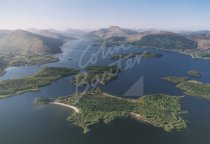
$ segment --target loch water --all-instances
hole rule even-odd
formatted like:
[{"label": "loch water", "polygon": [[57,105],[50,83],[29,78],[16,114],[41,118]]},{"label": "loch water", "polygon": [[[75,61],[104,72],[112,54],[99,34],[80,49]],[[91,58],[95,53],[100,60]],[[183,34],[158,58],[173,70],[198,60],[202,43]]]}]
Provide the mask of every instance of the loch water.
[{"label": "loch water", "polygon": [[[91,127],[91,131],[87,134],[83,134],[82,130],[66,120],[69,115],[73,114],[73,110],[60,106],[51,104],[44,106],[36,106],[33,102],[35,98],[40,97],[49,98],[69,95],[75,93],[75,86],[71,84],[71,76],[61,79],[43,88],[36,92],[30,92],[0,100],[0,144],[7,144],[80,144],[149,144],[210,144],[210,101],[200,98],[187,96],[182,99],[182,108],[189,112],[184,116],[187,120],[188,125],[187,129],[168,133],[161,129],[147,124],[141,123],[131,119],[117,119],[109,124],[100,123]],[[210,60],[192,59],[190,56],[174,52],[154,49],[134,48],[130,48],[127,50],[120,50],[119,53],[128,53],[144,51],[149,51],[163,54],[161,58],[142,59],[140,63],[136,63],[133,67],[124,71],[120,72],[117,78],[104,86],[100,86],[102,90],[111,94],[121,97],[139,78],[143,77],[144,94],[149,94],[162,93],[180,96],[184,94],[173,84],[161,79],[166,76],[187,76],[186,72],[189,70],[197,70],[202,73],[202,77],[196,80],[210,83]],[[0,80],[18,78],[34,74],[42,68],[47,66],[58,67],[66,67],[82,69],[78,62],[88,62],[92,54],[96,53],[99,48],[95,47],[89,49],[85,51],[90,43],[82,40],[69,41],[62,47],[63,53],[56,55],[60,60],[59,62],[38,66],[12,67],[7,69],[7,73],[0,78]],[[103,59],[98,53],[97,62],[91,65],[107,65],[114,62],[108,58]],[[126,66],[126,60],[121,64]]]}]

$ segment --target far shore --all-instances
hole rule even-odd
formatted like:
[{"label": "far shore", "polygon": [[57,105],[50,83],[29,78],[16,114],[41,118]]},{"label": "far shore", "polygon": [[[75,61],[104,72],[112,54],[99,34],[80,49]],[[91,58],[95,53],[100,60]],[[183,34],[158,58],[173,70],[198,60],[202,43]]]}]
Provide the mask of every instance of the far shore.
[{"label": "far shore", "polygon": [[[154,49],[161,50],[169,51],[178,53],[190,56],[192,59],[199,59],[210,60],[210,58],[206,57],[208,58],[202,57],[197,57],[192,54],[186,52],[180,51],[176,49],[166,49],[157,47],[143,46],[141,47],[144,48],[150,48]],[[140,47],[135,47],[138,48]]]},{"label": "far shore", "polygon": [[199,59],[210,60],[210,58],[198,57],[197,57],[192,54],[185,52],[177,50],[173,49],[175,50],[171,49],[167,49],[159,48],[153,48],[156,49],[165,50],[175,52],[186,55],[191,56],[192,59]]},{"label": "far shore", "polygon": [[51,104],[54,104],[66,107],[73,109],[76,113],[79,113],[80,111],[77,107],[70,105],[57,102],[51,102]]}]

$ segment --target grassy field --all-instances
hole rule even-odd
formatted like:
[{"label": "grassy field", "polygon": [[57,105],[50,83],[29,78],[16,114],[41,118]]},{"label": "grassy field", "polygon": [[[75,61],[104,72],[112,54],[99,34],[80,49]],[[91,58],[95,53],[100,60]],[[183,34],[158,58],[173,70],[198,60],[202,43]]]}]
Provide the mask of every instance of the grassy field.
[{"label": "grassy field", "polygon": [[83,95],[77,94],[79,95],[73,95],[65,97],[60,97],[54,101],[61,103],[66,104],[77,107],[81,111],[70,116],[68,119],[76,125],[82,128],[84,132],[88,132],[91,126],[100,122],[109,123],[115,119],[123,117],[126,118],[133,118],[139,121],[148,123],[154,126],[162,128],[167,131],[180,130],[186,128],[186,123],[184,119],[180,116],[183,114],[180,103],[181,98],[176,96],[170,96],[162,94],[151,95],[147,95],[135,100],[131,99],[125,99],[108,95],[102,92],[98,88],[90,91]]},{"label": "grassy field", "polygon": [[17,95],[22,93],[31,91],[35,91],[39,90],[39,88],[50,84],[54,81],[55,81],[63,77],[75,74],[76,74],[80,71],[74,69],[62,68],[58,68],[48,67],[43,69],[37,73],[31,76],[26,77],[17,79],[6,80],[0,81],[0,98],[5,98],[13,95]]}]

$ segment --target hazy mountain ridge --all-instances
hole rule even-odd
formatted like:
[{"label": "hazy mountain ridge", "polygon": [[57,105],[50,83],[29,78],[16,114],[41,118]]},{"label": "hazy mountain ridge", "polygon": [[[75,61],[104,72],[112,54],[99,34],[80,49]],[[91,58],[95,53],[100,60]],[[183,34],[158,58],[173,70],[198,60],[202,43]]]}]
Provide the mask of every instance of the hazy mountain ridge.
[{"label": "hazy mountain ridge", "polygon": [[0,30],[0,39],[4,37],[13,31],[9,30]]},{"label": "hazy mountain ridge", "polygon": [[[202,31],[180,32],[163,31],[157,30],[142,30],[140,31],[121,28],[117,26],[112,26],[108,28],[98,29],[100,30],[90,32],[86,34],[83,38],[90,40],[98,41],[102,41],[106,40],[108,46],[113,45],[111,44],[116,45],[129,42],[130,43],[138,43],[142,45],[146,43],[149,45],[149,43],[144,41],[146,36],[146,38],[151,37],[149,38],[153,37],[153,41],[154,40],[161,37],[162,45],[164,40],[169,43],[166,47],[173,46],[177,47],[175,46],[181,47],[184,49],[189,49],[190,47],[195,48],[197,42],[197,48],[202,49],[209,49],[210,47],[210,31],[206,30]],[[158,43],[154,45],[158,46]],[[144,42],[140,41],[143,39]],[[152,40],[149,42],[152,43]],[[119,44],[119,40],[121,40],[120,42]],[[178,44],[173,44],[176,43]]]},{"label": "hazy mountain ridge", "polygon": [[[91,31],[87,30],[73,29],[68,28],[70,29],[64,30],[48,29],[42,30],[34,28],[29,28],[28,31],[34,33],[43,35],[53,37],[51,36],[56,36],[58,38],[62,38],[67,39],[65,38],[72,39],[76,39],[80,38],[87,33]],[[47,35],[46,33],[47,31]],[[52,34],[49,34],[50,33]]]},{"label": "hazy mountain ridge", "polygon": [[51,54],[60,53],[61,51],[60,47],[63,43],[62,40],[57,39],[48,37],[46,37],[21,30],[17,30],[13,32],[6,36],[1,39],[0,40],[0,51],[3,52],[13,54],[18,54],[24,51],[24,52],[29,53],[34,53],[40,55],[47,54]]},{"label": "hazy mountain ridge", "polygon": [[85,36],[86,39],[94,41],[95,42],[91,45],[98,47],[103,46],[108,47],[112,47],[124,45],[138,47],[152,48],[156,48],[170,50],[175,51],[189,55],[193,58],[195,58],[210,59],[210,38],[209,31],[186,32],[182,32],[160,31],[156,31],[158,30],[152,31],[146,31],[136,32],[132,30],[125,29],[118,27],[109,27],[111,28],[103,29],[99,29],[101,30],[91,32],[86,35]]},{"label": "hazy mountain ridge", "polygon": [[203,31],[198,31],[184,32],[180,33],[187,36],[192,36],[201,35],[206,36],[210,35],[210,31],[206,30],[201,30]]},{"label": "hazy mountain ridge", "polygon": [[108,28],[101,29],[97,31],[90,32],[85,35],[84,34],[84,38],[92,40],[103,39],[105,39],[113,37],[128,37],[130,36],[139,34],[138,32],[127,29],[123,29],[117,26],[112,26]]},{"label": "hazy mountain ridge", "polygon": [[89,32],[88,30],[84,30],[74,29],[67,29],[66,31],[62,31],[61,34],[62,34],[69,37],[80,38]]},{"label": "hazy mountain ridge", "polygon": [[32,30],[31,32],[36,34],[44,36],[53,38],[60,39],[64,41],[70,40],[74,40],[76,38],[69,36],[67,36],[55,31],[56,30]]},{"label": "hazy mountain ridge", "polygon": [[0,39],[0,75],[2,75],[6,72],[4,71],[7,67],[16,66],[37,65],[54,62],[58,61],[58,59],[53,57],[52,54],[56,54],[62,52],[60,48],[63,44],[63,40],[47,37],[32,33],[22,30],[16,30],[7,35]]},{"label": "hazy mountain ridge", "polygon": [[112,26],[108,28],[98,29],[100,30],[90,32],[83,36],[83,38],[90,40],[105,40],[110,41],[110,39],[117,39],[118,36],[118,39],[122,39],[124,36],[124,42],[132,42],[141,40],[144,37],[148,35],[159,34],[174,34],[174,33],[166,31],[162,31],[154,30],[155,31],[149,30],[151,31],[145,30],[146,31],[141,30],[141,32],[140,32],[136,30],[127,29],[121,28],[117,26]]}]

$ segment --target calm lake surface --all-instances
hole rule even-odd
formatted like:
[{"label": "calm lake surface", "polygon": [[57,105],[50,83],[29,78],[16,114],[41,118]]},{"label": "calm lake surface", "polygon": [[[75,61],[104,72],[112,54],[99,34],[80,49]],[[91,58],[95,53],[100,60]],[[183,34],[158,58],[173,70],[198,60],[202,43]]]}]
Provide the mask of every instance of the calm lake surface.
[{"label": "calm lake surface", "polygon": [[[66,77],[55,82],[48,86],[41,88],[41,91],[27,93],[5,99],[0,100],[0,144],[89,144],[163,144],[210,144],[210,101],[188,96],[182,100],[183,109],[188,111],[190,113],[185,116],[188,121],[188,128],[182,131],[166,133],[161,129],[129,119],[117,119],[110,124],[107,125],[102,123],[92,126],[91,132],[87,134],[83,134],[81,129],[73,125],[66,120],[69,115],[73,114],[73,111],[64,107],[50,104],[50,105],[38,107],[34,105],[33,100],[38,97],[55,97],[68,95],[75,93],[75,87],[71,83],[71,77]],[[208,82],[210,83],[210,60],[194,60],[189,56],[173,52],[153,49],[146,50],[164,54],[162,58],[143,59],[140,64],[136,64],[130,69],[123,71],[119,74],[118,78],[106,85],[101,87],[104,91],[120,97],[140,78],[144,76],[144,94],[163,93],[174,95],[184,95],[181,91],[175,87],[175,85],[166,81],[162,80],[162,77],[173,75],[178,76],[187,76],[186,73],[189,70],[197,70],[202,73],[202,77],[198,79],[199,81]],[[82,54],[87,47],[88,42],[81,41],[77,40],[66,43],[63,47],[63,53],[56,56],[60,58],[60,61],[55,63],[42,65],[43,66],[33,66],[14,68],[8,68],[6,73],[0,80],[24,77],[32,74],[47,66],[62,67],[80,68],[79,64]],[[91,54],[95,53],[99,48],[91,48],[84,54],[82,62],[87,62]],[[95,65],[106,65],[114,62],[107,59],[102,59],[100,55]],[[130,48],[126,51],[121,50],[119,53],[126,53],[142,51],[146,49],[140,48]],[[123,61],[123,66],[127,62]]]}]

